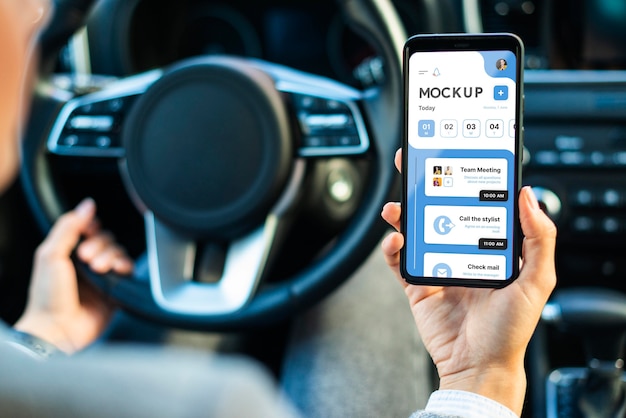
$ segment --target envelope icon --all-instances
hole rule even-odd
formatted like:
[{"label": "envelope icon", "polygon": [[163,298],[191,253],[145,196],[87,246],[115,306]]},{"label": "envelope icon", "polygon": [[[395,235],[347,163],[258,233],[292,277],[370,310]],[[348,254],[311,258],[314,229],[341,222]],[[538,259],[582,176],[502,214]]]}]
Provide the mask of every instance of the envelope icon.
[{"label": "envelope icon", "polygon": [[436,271],[436,277],[444,278],[448,277],[448,272],[447,268],[437,268]]}]

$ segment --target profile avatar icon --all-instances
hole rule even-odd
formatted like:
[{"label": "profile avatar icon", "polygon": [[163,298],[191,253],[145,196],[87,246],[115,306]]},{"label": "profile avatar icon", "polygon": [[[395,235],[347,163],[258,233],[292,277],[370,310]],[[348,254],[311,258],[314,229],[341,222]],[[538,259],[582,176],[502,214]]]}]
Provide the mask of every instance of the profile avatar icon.
[{"label": "profile avatar icon", "polygon": [[496,68],[500,71],[502,71],[506,69],[508,65],[508,64],[506,60],[502,58],[501,58],[496,61]]}]

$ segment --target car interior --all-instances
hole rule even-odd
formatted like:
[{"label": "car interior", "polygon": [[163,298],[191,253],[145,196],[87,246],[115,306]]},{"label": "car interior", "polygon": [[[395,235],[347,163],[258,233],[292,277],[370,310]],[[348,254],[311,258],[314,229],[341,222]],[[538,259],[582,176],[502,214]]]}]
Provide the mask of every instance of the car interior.
[{"label": "car interior", "polygon": [[[410,35],[422,33],[515,33],[525,43],[523,184],[532,186],[543,209],[558,226],[556,262],[558,282],[527,352],[528,391],[523,417],[584,417],[575,407],[580,398],[588,405],[589,416],[624,416],[625,401],[614,394],[624,384],[623,363],[626,323],[626,262],[622,248],[626,227],[626,2],[611,0],[257,0],[56,0],[54,17],[41,39],[41,77],[34,95],[22,149],[23,163],[19,179],[0,200],[0,319],[12,325],[24,310],[33,252],[55,219],[88,195],[97,201],[99,218],[137,262],[133,276],[96,275],[78,262],[80,274],[122,308],[104,342],[191,346],[200,350],[248,356],[263,364],[305,416],[406,416],[423,405],[436,383],[436,373],[421,346],[402,291],[382,260],[378,243],[388,230],[379,213],[385,202],[399,200],[400,178],[392,162],[402,136],[402,45]],[[593,411],[615,411],[613,415],[593,415]]]}]

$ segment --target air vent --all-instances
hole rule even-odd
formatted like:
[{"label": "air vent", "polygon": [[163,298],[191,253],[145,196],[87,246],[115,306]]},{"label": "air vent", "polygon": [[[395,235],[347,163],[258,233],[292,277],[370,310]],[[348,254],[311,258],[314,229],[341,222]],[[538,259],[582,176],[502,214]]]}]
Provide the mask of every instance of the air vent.
[{"label": "air vent", "polygon": [[481,14],[484,32],[507,32],[514,33],[521,37],[526,47],[526,68],[545,68],[548,64],[542,51],[541,38],[541,17],[544,12],[545,6],[543,2],[539,0],[481,0]]}]

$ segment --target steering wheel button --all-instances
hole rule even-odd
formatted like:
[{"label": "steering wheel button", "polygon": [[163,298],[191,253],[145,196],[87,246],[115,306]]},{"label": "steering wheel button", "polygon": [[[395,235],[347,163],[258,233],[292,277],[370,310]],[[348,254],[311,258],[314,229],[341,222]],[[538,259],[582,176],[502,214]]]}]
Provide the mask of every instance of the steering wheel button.
[{"label": "steering wheel button", "polygon": [[109,112],[108,107],[105,102],[101,101],[95,101],[93,102],[85,103],[75,108],[73,112],[72,111],[72,116],[77,115],[101,115],[105,114]]},{"label": "steering wheel button", "polygon": [[604,193],[602,197],[602,201],[605,206],[615,207],[620,205],[621,201],[622,201],[621,196],[621,194],[617,191],[613,189],[609,189],[604,192]]},{"label": "steering wheel button", "polygon": [[94,105],[93,103],[89,103],[84,105],[83,105],[76,108],[75,113],[82,114],[89,114],[93,112]]},{"label": "steering wheel button", "polygon": [[123,110],[124,104],[124,100],[121,98],[117,98],[115,99],[109,100],[106,104],[109,111],[115,113],[117,113]]},{"label": "steering wheel button", "polygon": [[329,145],[329,141],[328,137],[320,136],[307,136],[303,138],[303,143],[304,147],[324,147]]},{"label": "steering wheel button", "polygon": [[98,136],[96,139],[96,146],[100,148],[108,148],[111,146],[112,142],[111,138],[108,136]]},{"label": "steering wheel button", "polygon": [[111,116],[88,116],[84,115],[82,116],[75,116],[71,118],[68,124],[68,128],[79,131],[88,131],[107,132],[113,129],[114,123],[114,118]]},{"label": "steering wheel button", "polygon": [[340,146],[356,146],[360,145],[360,140],[358,136],[339,136],[341,137],[336,137],[334,142],[333,145]]},{"label": "steering wheel button", "polygon": [[343,110],[347,111],[348,110],[344,104],[336,100],[327,100],[326,103],[326,108],[333,111],[339,110]]},{"label": "steering wheel button", "polygon": [[594,197],[592,192],[589,190],[584,189],[577,191],[574,196],[574,201],[573,203],[579,206],[589,206],[593,205],[594,201]]},{"label": "steering wheel button", "polygon": [[574,219],[572,227],[573,227],[574,231],[579,232],[590,232],[593,230],[594,226],[594,222],[592,218],[585,216],[581,216]]},{"label": "steering wheel button", "polygon": [[79,142],[79,137],[76,135],[69,135],[64,137],[59,141],[59,145],[72,147],[73,146],[77,145]]},{"label": "steering wheel button", "polygon": [[323,108],[322,100],[313,96],[298,94],[293,94],[295,107],[299,110],[310,111],[315,111],[319,110]]},{"label": "steering wheel button", "polygon": [[313,108],[315,103],[315,99],[313,97],[309,96],[300,96],[300,107],[304,109]]},{"label": "steering wheel button", "polygon": [[350,124],[350,119],[348,115],[342,114],[311,114],[302,118],[303,123],[307,128],[307,130],[311,132],[323,130],[336,130],[343,129]]},{"label": "steering wheel button", "polygon": [[619,232],[621,228],[620,222],[615,218],[611,217],[610,217],[603,219],[602,225],[602,229],[607,233],[611,233],[611,234]]}]

